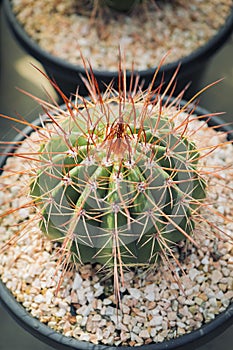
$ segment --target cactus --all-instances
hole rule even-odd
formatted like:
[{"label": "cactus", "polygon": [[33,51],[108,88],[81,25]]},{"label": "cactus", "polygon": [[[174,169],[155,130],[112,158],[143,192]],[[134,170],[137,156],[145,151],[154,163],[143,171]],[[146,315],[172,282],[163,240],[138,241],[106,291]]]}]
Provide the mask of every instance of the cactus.
[{"label": "cactus", "polygon": [[123,12],[128,12],[133,9],[133,7],[137,5],[138,4],[142,3],[143,1],[146,2],[146,0],[102,0],[101,5],[105,6],[106,5],[111,8],[118,11]]},{"label": "cactus", "polygon": [[128,11],[134,8],[132,7],[143,0],[104,0],[104,3],[108,6],[118,11]]},{"label": "cactus", "polygon": [[192,236],[194,225],[193,215],[205,197],[205,182],[197,170],[199,154],[195,145],[185,134],[185,130],[179,133],[180,128],[174,126],[174,119],[180,112],[171,113],[171,109],[162,107],[162,102],[158,96],[152,99],[150,91],[134,95],[119,88],[118,94],[108,92],[104,97],[98,94],[90,100],[86,99],[78,106],[67,101],[68,115],[62,122],[54,124],[55,131],[40,147],[40,168],[31,180],[31,195],[41,211],[41,227],[45,234],[52,239],[61,243],[64,250],[72,259],[81,263],[99,263],[108,268],[131,268],[137,266],[150,266],[156,263],[159,254],[172,255],[172,247],[182,240],[188,239],[192,241]]}]

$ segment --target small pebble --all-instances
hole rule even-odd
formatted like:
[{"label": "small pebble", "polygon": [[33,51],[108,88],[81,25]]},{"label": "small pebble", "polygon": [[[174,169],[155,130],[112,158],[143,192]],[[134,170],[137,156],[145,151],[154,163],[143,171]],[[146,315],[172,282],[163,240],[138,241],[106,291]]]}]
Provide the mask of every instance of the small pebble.
[{"label": "small pebble", "polygon": [[212,274],[211,280],[212,278],[212,283],[217,284],[221,279],[223,277],[221,272],[217,270],[214,270]]}]

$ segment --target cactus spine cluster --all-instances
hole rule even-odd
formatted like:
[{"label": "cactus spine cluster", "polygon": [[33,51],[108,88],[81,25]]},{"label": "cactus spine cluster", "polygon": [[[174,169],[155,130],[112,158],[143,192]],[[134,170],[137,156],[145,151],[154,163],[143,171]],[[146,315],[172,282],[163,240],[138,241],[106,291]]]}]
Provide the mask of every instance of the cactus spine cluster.
[{"label": "cactus spine cluster", "polygon": [[187,238],[191,240],[194,226],[193,215],[200,205],[200,201],[205,197],[205,182],[197,171],[199,155],[195,145],[185,134],[185,125],[182,132],[173,122],[178,112],[171,113],[170,108],[164,108],[158,94],[152,100],[149,93],[127,94],[124,90],[117,93],[107,91],[105,96],[98,94],[90,100],[84,98],[79,105],[67,102],[66,118],[60,123],[56,122],[49,139],[42,144],[40,150],[40,165],[37,174],[33,176],[31,183],[31,195],[41,210],[41,228],[50,238],[61,243],[64,249],[72,258],[81,263],[99,263],[109,268],[144,266],[155,264],[159,254],[171,255],[171,247],[178,242]]}]

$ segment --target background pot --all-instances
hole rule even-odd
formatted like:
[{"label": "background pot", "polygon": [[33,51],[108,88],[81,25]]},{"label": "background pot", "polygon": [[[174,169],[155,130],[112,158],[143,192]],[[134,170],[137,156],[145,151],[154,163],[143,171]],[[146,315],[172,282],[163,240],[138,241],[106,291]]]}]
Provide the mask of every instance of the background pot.
[{"label": "background pot", "polygon": [[[12,11],[10,1],[4,0],[3,5],[4,12],[9,25],[16,38],[27,52],[41,62],[48,75],[54,78],[64,93],[69,96],[70,93],[75,93],[78,84],[80,86],[79,93],[86,96],[87,92],[80,75],[86,76],[83,68],[70,63],[64,60],[54,56],[43,50],[27,35],[23,28],[18,22]],[[220,49],[229,37],[233,29],[233,8],[231,13],[227,19],[225,25],[220,28],[219,32],[204,45],[189,55],[178,61],[163,65],[156,81],[160,82],[163,76],[165,80],[165,87],[170,80],[179,63],[181,63],[180,70],[178,76],[177,93],[186,86],[188,82],[192,82],[191,86],[184,97],[190,98],[199,88],[201,77],[206,69],[210,59],[218,49]],[[118,73],[116,72],[94,70],[94,73],[101,89],[105,89],[105,84],[109,84],[114,79],[116,87],[117,83]],[[150,83],[156,67],[149,69],[135,72],[135,75],[140,74],[141,80],[145,83],[144,88]],[[130,82],[131,73],[127,71],[127,81]]]},{"label": "background pot", "polygon": [[[19,303],[17,301],[0,279],[0,303],[19,324],[30,333],[42,341],[58,350],[105,350],[106,348],[109,350],[116,350],[114,346],[97,345],[87,342],[79,341],[73,338],[70,338],[56,332],[35,318]],[[145,350],[194,350],[211,340],[233,324],[233,302],[225,311],[220,314],[212,321],[204,325],[199,329],[188,334],[184,335],[172,340],[160,343],[141,346],[140,349]],[[233,140],[233,134],[232,129],[228,126],[221,126],[222,122],[220,118],[214,116],[208,123],[209,126],[217,126],[217,130],[228,132],[228,140]],[[21,134],[19,134],[14,140],[16,145],[12,145],[6,150],[6,154],[15,150],[19,141],[21,141],[26,137],[23,135],[29,135],[33,130],[31,127],[26,127]],[[208,111],[200,107],[196,107],[196,115],[202,115],[209,114]],[[6,162],[7,156],[2,156],[0,159],[0,170]],[[118,346],[117,350],[132,350],[132,347]],[[33,124],[38,125],[41,123],[41,119],[37,119]],[[182,101],[180,105],[185,105],[186,101]]]}]

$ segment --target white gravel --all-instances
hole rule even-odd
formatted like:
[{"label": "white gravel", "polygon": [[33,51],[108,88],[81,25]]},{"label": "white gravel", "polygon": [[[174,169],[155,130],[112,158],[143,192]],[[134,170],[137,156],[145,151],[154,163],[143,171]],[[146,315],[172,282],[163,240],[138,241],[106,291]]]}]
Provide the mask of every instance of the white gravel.
[{"label": "white gravel", "polygon": [[80,48],[84,57],[91,61],[93,69],[118,71],[118,59],[119,45],[124,53],[126,69],[132,69],[132,62],[134,62],[134,69],[139,70],[156,67],[164,54],[171,50],[166,63],[173,62],[188,55],[195,50],[203,45],[215,35],[228,16],[232,5],[232,0],[176,0],[148,1],[138,7],[129,15],[115,13],[111,16],[112,12],[99,11],[96,17],[91,16],[90,11],[83,10],[83,3],[76,0],[39,0],[35,1],[27,0],[11,0],[15,12],[19,21],[24,27],[27,33],[45,50],[56,56],[80,66],[84,65],[80,56]]}]

